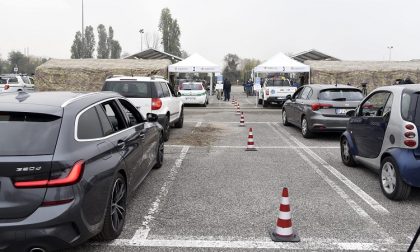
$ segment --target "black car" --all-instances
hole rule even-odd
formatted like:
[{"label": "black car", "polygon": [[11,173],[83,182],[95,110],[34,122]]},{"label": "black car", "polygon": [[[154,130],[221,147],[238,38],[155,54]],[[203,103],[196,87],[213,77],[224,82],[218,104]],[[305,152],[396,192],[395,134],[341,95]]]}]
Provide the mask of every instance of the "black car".
[{"label": "black car", "polygon": [[126,204],[127,200],[153,167],[158,168],[162,165],[164,148],[162,134],[162,127],[157,122],[157,116],[149,113],[146,121],[134,106],[125,98],[116,93],[110,92],[91,93],[53,92],[28,93],[20,92],[0,94],[0,250],[11,251],[49,251],[78,245],[95,236],[100,240],[111,240],[118,237],[124,226]]},{"label": "black car", "polygon": [[282,121],[285,126],[292,124],[301,128],[302,135],[306,138],[312,137],[314,132],[345,132],[349,117],[345,114],[356,107],[364,97],[361,90],[351,86],[343,85],[312,84],[301,87],[294,93],[292,97],[285,102],[282,109]]}]

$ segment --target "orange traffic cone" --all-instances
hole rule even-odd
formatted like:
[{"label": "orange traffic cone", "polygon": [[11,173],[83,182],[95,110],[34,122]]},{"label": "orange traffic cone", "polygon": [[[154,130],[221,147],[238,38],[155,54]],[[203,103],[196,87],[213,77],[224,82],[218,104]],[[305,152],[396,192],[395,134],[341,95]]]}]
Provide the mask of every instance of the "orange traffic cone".
[{"label": "orange traffic cone", "polygon": [[243,112],[241,112],[240,125],[238,126],[243,127],[245,126],[244,122],[245,124],[244,120],[244,116]]},{"label": "orange traffic cone", "polygon": [[282,196],[279,211],[279,215],[277,219],[276,226],[270,233],[271,239],[275,242],[299,242],[300,240],[299,236],[295,232],[294,234],[292,226],[291,213],[289,203],[288,190],[287,188],[283,188]]},{"label": "orange traffic cone", "polygon": [[238,115],[242,114],[241,113],[239,104],[237,105],[236,114]]},{"label": "orange traffic cone", "polygon": [[257,151],[257,150],[254,146],[254,142],[252,128],[249,128],[248,142],[247,145],[246,151]]}]

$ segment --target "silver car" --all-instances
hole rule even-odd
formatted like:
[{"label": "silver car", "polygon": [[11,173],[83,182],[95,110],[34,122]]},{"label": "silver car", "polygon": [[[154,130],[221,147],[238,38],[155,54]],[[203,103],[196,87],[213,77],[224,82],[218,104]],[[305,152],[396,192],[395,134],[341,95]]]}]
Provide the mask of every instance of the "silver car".
[{"label": "silver car", "polygon": [[346,114],[350,110],[355,109],[363,98],[362,91],[354,87],[343,85],[314,84],[301,87],[293,94],[293,96],[284,103],[282,111],[282,117],[283,125],[287,126],[291,124],[301,128],[302,137],[308,138],[312,137],[314,132],[341,132],[345,131],[349,118]]}]

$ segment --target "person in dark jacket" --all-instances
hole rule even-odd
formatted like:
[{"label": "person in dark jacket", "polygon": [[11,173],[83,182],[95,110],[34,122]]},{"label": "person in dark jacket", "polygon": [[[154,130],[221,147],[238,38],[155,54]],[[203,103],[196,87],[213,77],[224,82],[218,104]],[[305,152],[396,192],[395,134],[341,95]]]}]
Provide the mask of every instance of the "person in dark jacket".
[{"label": "person in dark jacket", "polygon": [[230,99],[231,86],[231,82],[227,79],[225,77],[224,82],[223,88],[224,96],[224,101],[229,101]]}]

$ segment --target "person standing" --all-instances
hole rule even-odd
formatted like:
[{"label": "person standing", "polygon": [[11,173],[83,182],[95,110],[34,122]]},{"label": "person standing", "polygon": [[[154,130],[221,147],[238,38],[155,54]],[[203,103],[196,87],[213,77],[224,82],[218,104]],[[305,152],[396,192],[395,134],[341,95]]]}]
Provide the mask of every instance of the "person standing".
[{"label": "person standing", "polygon": [[224,80],[223,90],[224,94],[224,101],[229,101],[230,99],[231,86],[231,82],[226,78]]}]

